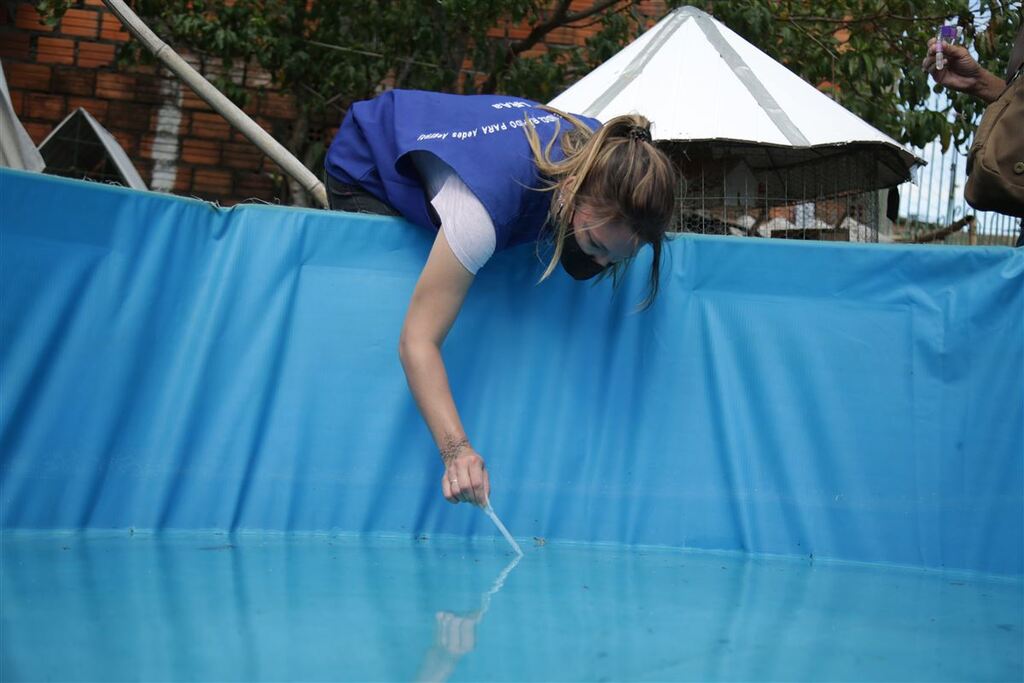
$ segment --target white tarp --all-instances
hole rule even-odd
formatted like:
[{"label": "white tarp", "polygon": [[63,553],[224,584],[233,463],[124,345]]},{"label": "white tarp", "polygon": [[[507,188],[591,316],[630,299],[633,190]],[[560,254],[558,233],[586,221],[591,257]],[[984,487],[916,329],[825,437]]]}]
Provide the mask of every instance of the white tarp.
[{"label": "white tarp", "polygon": [[15,113],[2,68],[0,68],[0,166],[37,172],[41,172],[45,165],[42,157]]},{"label": "white tarp", "polygon": [[653,122],[654,139],[668,141],[720,140],[799,148],[870,143],[881,144],[897,152],[908,168],[921,161],[892,139],[847,110],[705,12],[690,6],[675,10],[647,32],[552,101],[550,105],[563,110],[587,115],[604,121],[621,114],[641,113]]}]

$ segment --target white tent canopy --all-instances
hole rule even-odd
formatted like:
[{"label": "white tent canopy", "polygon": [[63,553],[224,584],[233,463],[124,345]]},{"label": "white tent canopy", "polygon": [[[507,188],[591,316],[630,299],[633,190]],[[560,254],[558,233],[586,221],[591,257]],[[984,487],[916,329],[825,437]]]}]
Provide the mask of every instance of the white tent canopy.
[{"label": "white tent canopy", "polygon": [[860,119],[708,14],[694,7],[682,7],[669,14],[658,24],[549,103],[562,110],[587,115],[604,121],[621,114],[640,113],[652,121],[655,141],[718,141],[796,150],[837,152],[836,147],[870,148],[887,158],[879,187],[896,183],[908,176],[910,167],[923,162],[891,138]]}]

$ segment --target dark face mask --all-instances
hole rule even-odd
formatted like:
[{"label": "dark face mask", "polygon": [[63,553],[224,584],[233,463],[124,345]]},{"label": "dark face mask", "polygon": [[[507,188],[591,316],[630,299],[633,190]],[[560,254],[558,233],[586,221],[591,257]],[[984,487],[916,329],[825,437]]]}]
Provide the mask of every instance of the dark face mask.
[{"label": "dark face mask", "polygon": [[574,280],[587,280],[601,273],[608,266],[602,266],[596,262],[581,249],[576,239],[574,232],[569,232],[564,239],[560,261],[563,268]]}]

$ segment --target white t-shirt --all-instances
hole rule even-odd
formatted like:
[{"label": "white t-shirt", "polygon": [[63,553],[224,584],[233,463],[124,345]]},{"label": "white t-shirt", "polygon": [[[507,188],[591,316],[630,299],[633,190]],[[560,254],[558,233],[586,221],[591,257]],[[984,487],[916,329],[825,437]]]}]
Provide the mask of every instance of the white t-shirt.
[{"label": "white t-shirt", "polygon": [[412,159],[420,175],[432,205],[440,220],[446,239],[459,262],[471,273],[475,275],[494,253],[496,245],[495,228],[484,206],[451,168],[436,156],[428,152],[412,152]]}]

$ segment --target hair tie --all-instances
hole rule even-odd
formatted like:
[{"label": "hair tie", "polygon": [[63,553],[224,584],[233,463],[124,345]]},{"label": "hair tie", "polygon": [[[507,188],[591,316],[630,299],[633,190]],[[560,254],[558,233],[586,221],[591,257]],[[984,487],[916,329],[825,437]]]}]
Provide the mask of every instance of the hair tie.
[{"label": "hair tie", "polygon": [[638,125],[632,125],[628,130],[628,137],[632,140],[639,141],[652,142],[652,137],[650,132],[648,129]]}]

